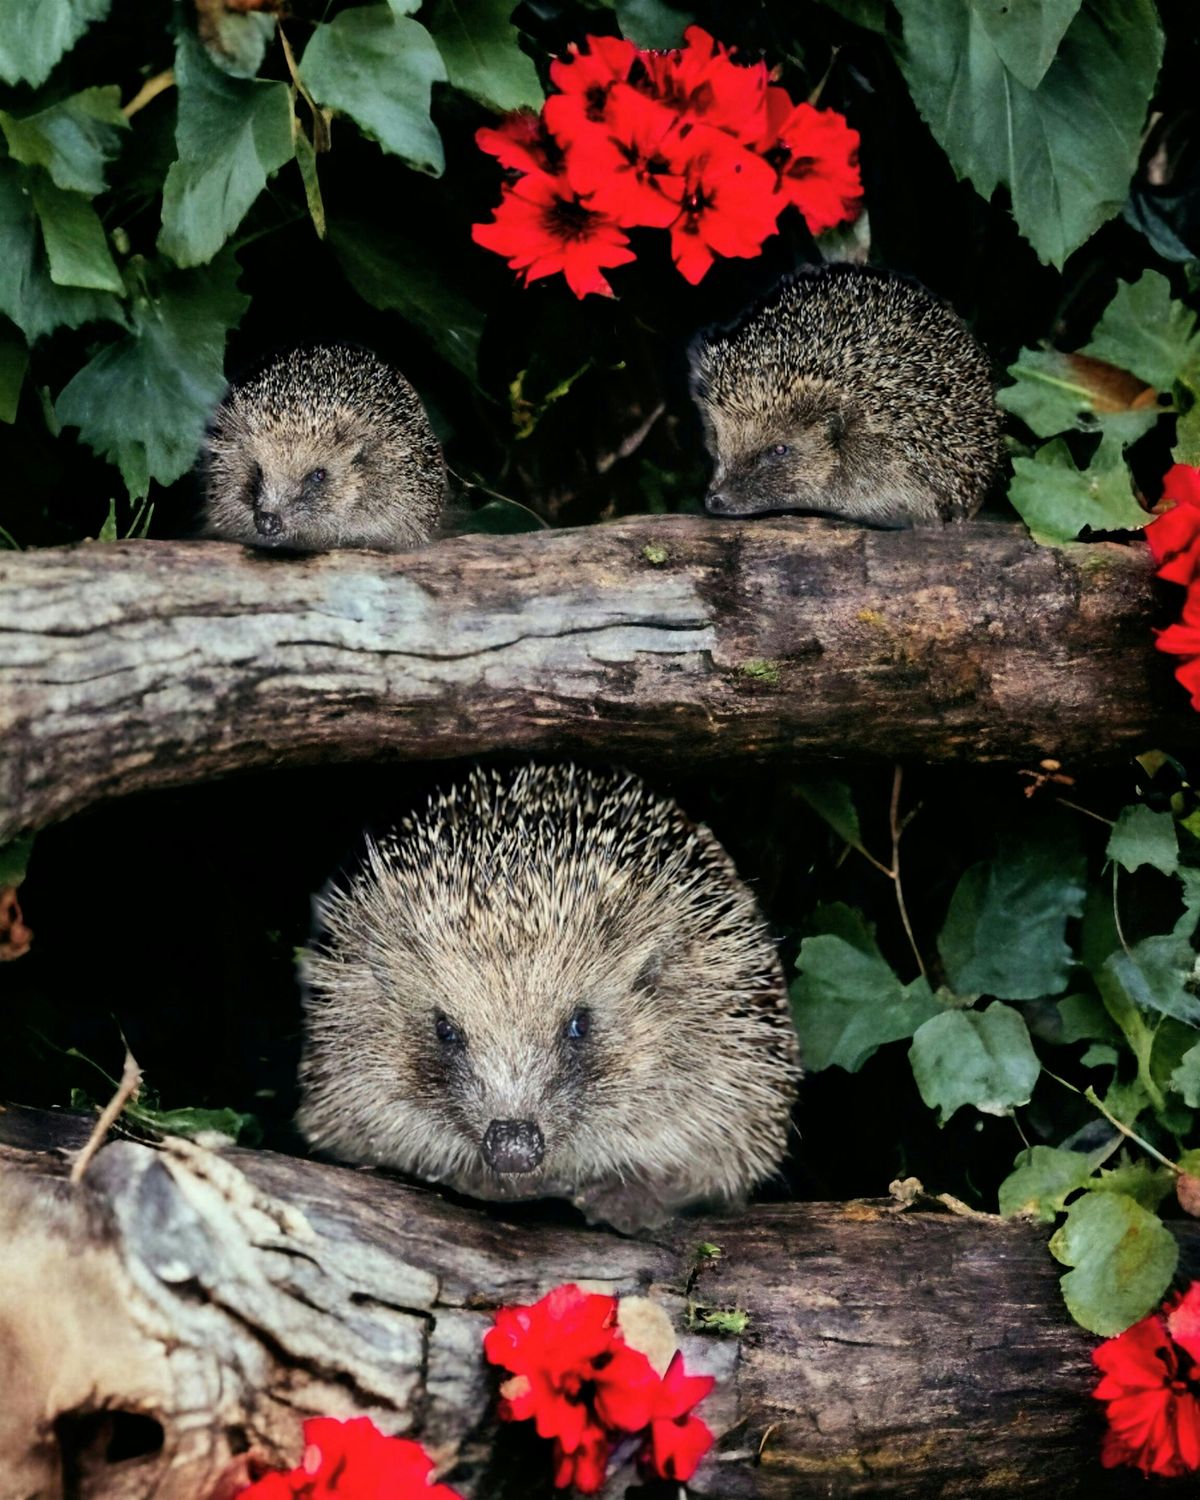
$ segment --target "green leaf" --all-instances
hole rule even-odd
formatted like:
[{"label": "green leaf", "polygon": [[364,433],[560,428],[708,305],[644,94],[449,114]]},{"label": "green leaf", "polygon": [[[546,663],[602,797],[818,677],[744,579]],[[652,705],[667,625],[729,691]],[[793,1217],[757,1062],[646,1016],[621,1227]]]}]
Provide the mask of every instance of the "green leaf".
[{"label": "green leaf", "polygon": [[1074,1268],[1060,1280],[1068,1310],[1080,1325],[1098,1335],[1111,1338],[1148,1313],[1160,1302],[1170,1283],[1178,1260],[1178,1245],[1169,1231],[1157,1217],[1124,1193],[1088,1193],[1070,1206],[1065,1223],[1050,1240],[1049,1249],[1060,1262]]},{"label": "green leaf", "polygon": [[1173,1189],[1175,1176],[1168,1168],[1152,1165],[1146,1161],[1138,1160],[1110,1169],[1102,1170],[1097,1177],[1087,1183],[1089,1191],[1125,1194],[1150,1212],[1156,1212],[1163,1200]]},{"label": "green leaf", "polygon": [[16,418],[20,397],[29,360],[29,347],[16,329],[9,327],[0,328],[0,421],[10,425]]},{"label": "green leaf", "polygon": [[1085,896],[1085,862],[1075,831],[1056,819],[1002,838],[996,858],[969,867],[955,889],[938,943],[949,984],[959,995],[984,994],[1003,999],[1025,1000],[1061,993],[1067,982],[1074,957],[1064,937],[1067,919],[1081,915]]},{"label": "green leaf", "polygon": [[121,320],[120,306],[111,295],[84,288],[56,285],[51,278],[30,186],[33,173],[15,163],[0,160],[0,311],[18,325],[30,343],[60,327],[74,328],[94,320]]},{"label": "green leaf", "polygon": [[1118,1039],[1119,1034],[1102,1003],[1093,995],[1080,993],[1069,995],[1056,1003],[1061,1021],[1061,1032],[1058,1039],[1062,1044],[1071,1044],[1081,1040],[1098,1041],[1107,1043]]},{"label": "green leaf", "polygon": [[251,1114],[240,1113],[230,1108],[217,1109],[196,1107],[187,1107],[165,1110],[150,1108],[135,1102],[126,1105],[124,1113],[135,1123],[162,1134],[190,1138],[204,1134],[220,1134],[235,1143],[253,1144],[262,1139],[261,1127],[257,1118]]},{"label": "green leaf", "polygon": [[515,0],[432,0],[424,19],[438,46],[450,84],[488,108],[502,113],[525,107],[540,109],[544,96],[533,61],[518,46],[519,33],[510,20]]},{"label": "green leaf", "polygon": [[500,535],[518,534],[546,529],[546,524],[536,513],[520,503],[506,498],[497,497],[490,500],[466,514],[453,528],[453,535],[479,534]]},{"label": "green leaf", "polygon": [[1172,449],[1173,462],[1200,466],[1200,400],[1194,400],[1189,409],[1177,418],[1175,443]]},{"label": "green leaf", "polygon": [[0,0],[0,79],[9,84],[28,83],[36,87],[43,83],[59,60],[83,34],[91,23],[106,17],[112,0]]},{"label": "green leaf", "polygon": [[1052,1222],[1065,1205],[1066,1198],[1084,1186],[1108,1151],[1107,1146],[1092,1154],[1038,1145],[1021,1152],[1016,1158],[1013,1171],[1001,1184],[999,1190],[999,1212],[1006,1217],[1021,1216],[1032,1217],[1044,1223]]},{"label": "green leaf", "polygon": [[1133,495],[1129,471],[1123,462],[1103,463],[1097,458],[1086,470],[1078,470],[1065,441],[1059,438],[1041,447],[1033,459],[1019,457],[1013,460],[1014,475],[1008,497],[1037,540],[1050,543],[1070,541],[1089,529],[1095,532],[1140,529],[1153,518],[1139,506]]},{"label": "green leaf", "polygon": [[1185,1103],[1190,1108],[1200,1108],[1200,1042],[1184,1053],[1178,1067],[1171,1074],[1170,1087],[1182,1095]]},{"label": "green leaf", "polygon": [[236,290],[238,268],[231,252],[201,270],[160,272],[146,291],[134,298],[130,332],[100,351],[75,375],[58,397],[55,409],[62,424],[80,427],[82,438],[102,456],[118,464],[132,498],[145,496],[151,479],[167,485],[182,476],[194,463],[206,421],[225,388],[223,361],[227,331],[238,322],[249,300]]},{"label": "green leaf", "polygon": [[1120,283],[1083,352],[1132,372],[1149,385],[1168,392],[1183,373],[1200,363],[1200,337],[1195,314],[1171,297],[1168,279],[1156,271],[1146,271],[1135,283]]},{"label": "green leaf", "polygon": [[913,1074],[925,1104],[938,1110],[942,1125],[962,1106],[971,1105],[983,1113],[1002,1115],[1028,1102],[1041,1069],[1022,1015],[997,1000],[983,1011],[949,1010],[925,1022],[915,1033],[909,1053]]},{"label": "green leaf", "polygon": [[1142,939],[1126,951],[1122,949],[1110,954],[1095,977],[1104,1000],[1123,998],[1143,1010],[1155,1011],[1193,1025],[1200,1025],[1200,1002],[1189,987],[1195,976],[1196,955],[1188,942],[1172,933]]},{"label": "green leaf", "polygon": [[622,35],[642,48],[661,49],[675,48],[681,44],[684,30],[695,20],[694,15],[677,9],[661,0],[612,0]]},{"label": "green leaf", "polygon": [[849,787],[844,782],[831,777],[806,777],[797,781],[796,790],[805,801],[833,830],[845,842],[856,848],[862,849],[862,837],[857,813]]},{"label": "green leaf", "polygon": [[429,114],[432,83],[447,81],[446,68],[429,32],[413,19],[394,15],[387,5],[372,5],[341,11],[331,23],[318,25],[304,53],[300,71],[305,85],[321,105],[346,114],[387,151],[398,156],[417,169],[437,176],[445,169],[442,142]]},{"label": "green leaf", "polygon": [[1143,129],[1162,54],[1162,32],[1152,0],[1085,0],[1036,89],[1028,87],[1011,64],[1019,45],[1021,70],[1030,77],[1045,44],[1012,42],[1020,16],[1001,50],[995,38],[994,0],[896,0],[903,19],[904,48],[899,59],[917,106],[959,176],[968,178],[986,200],[1002,185],[1009,187],[1016,224],[1042,260],[1061,267],[1067,256],[1122,207],[1136,163]]},{"label": "green leaf", "polygon": [[980,0],[979,11],[981,21],[1003,65],[1028,89],[1037,88],[1054,58],[1065,35],[1080,8],[1081,0]]},{"label": "green leaf", "polygon": [[56,186],[43,172],[34,173],[31,187],[33,203],[41,228],[52,280],[60,286],[79,287],[118,293],[124,292],[124,283],[110,252],[103,226],[89,199],[80,193],[66,191]]},{"label": "green leaf", "polygon": [[206,11],[205,51],[212,62],[224,72],[238,78],[254,78],[262,64],[267,48],[275,34],[275,16],[265,12],[235,13],[222,7]]},{"label": "green leaf", "polygon": [[1080,1058],[1080,1064],[1083,1068],[1091,1070],[1103,1067],[1116,1067],[1119,1060],[1119,1054],[1116,1048],[1107,1043],[1092,1043],[1083,1053]]},{"label": "green leaf", "polygon": [[209,262],[241,222],[265,186],[269,177],[294,155],[290,91],[285,83],[233,79],[213,65],[197,42],[186,32],[180,35],[175,63],[179,97],[176,133],[177,161],[169,168],[163,192],[162,227],[157,247],[183,267]]},{"label": "green leaf", "polygon": [[19,886],[25,877],[34,842],[34,835],[29,835],[0,845],[0,886]]},{"label": "green leaf", "polygon": [[115,85],[89,88],[38,111],[20,116],[0,111],[0,124],[11,158],[26,165],[44,168],[59,188],[95,195],[104,191],[106,166],[119,152],[128,123],[120,108],[120,89]]},{"label": "green leaf", "polygon": [[817,1071],[836,1065],[855,1073],[880,1046],[912,1036],[916,1029],[943,1010],[921,976],[904,986],[868,937],[869,948],[832,934],[820,934],[803,940],[797,962],[797,976],[791,987],[792,1010],[808,1070]]},{"label": "green leaf", "polygon": [[858,26],[882,34],[887,30],[888,0],[823,0],[824,4]]},{"label": "green leaf", "polygon": [[325,239],[327,231],[326,213],[320,186],[316,152],[310,140],[303,130],[297,130],[295,136],[296,155],[304,187],[309,215],[318,238]]},{"label": "green leaf", "polygon": [[1139,803],[1122,809],[1107,844],[1106,857],[1131,873],[1144,865],[1149,865],[1167,875],[1173,875],[1178,870],[1178,843],[1173,816],[1167,811],[1158,812]]},{"label": "green leaf", "polygon": [[329,240],[354,290],[374,307],[395,311],[420,330],[440,355],[472,381],[476,381],[479,343],[485,318],[485,310],[464,291],[458,279],[445,275],[444,265],[426,244],[364,224],[338,223],[330,225]]},{"label": "green leaf", "polygon": [[[1135,399],[1140,383],[1107,366],[1054,350],[1024,350],[1007,372],[1014,382],[997,393],[997,403],[1023,420],[1037,436],[1048,437],[1070,430],[1100,432],[1123,448],[1136,440],[1155,424],[1162,412],[1155,403],[1133,409],[1127,404]],[[1123,380],[1136,388],[1126,393],[1124,409],[1107,386]]]}]

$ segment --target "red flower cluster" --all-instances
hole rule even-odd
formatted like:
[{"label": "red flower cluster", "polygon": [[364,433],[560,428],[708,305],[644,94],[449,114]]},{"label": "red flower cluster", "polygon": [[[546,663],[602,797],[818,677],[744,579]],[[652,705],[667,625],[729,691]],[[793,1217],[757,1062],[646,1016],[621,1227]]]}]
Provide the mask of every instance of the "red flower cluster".
[{"label": "red flower cluster", "polygon": [[1094,1363],[1105,1373],[1093,1395],[1107,1404],[1108,1430],[1101,1455],[1104,1466],[1130,1465],[1165,1477],[1177,1477],[1200,1470],[1200,1282],[1193,1282],[1188,1290],[1093,1352]]},{"label": "red flower cluster", "polygon": [[602,271],[635,260],[625,230],[641,227],[669,230],[674,263],[693,285],[702,279],[717,256],[753,258],[776,228],[780,212],[793,203],[816,234],[857,215],[862,189],[857,161],[858,135],[837,112],[794,103],[786,90],[771,83],[765,62],[743,65],[698,25],[686,30],[683,48],[665,52],[645,51],[620,38],[592,37],[549,70],[558,92],[548,98],[539,117],[528,110],[511,116],[497,129],[480,129],[476,142],[517,178],[506,187],[492,221],[472,228],[475,241],[505,257],[527,282],[562,271],[576,296],[613,293]]},{"label": "red flower cluster", "polygon": [[1175,670],[1176,679],[1191,693],[1193,707],[1200,710],[1200,469],[1176,463],[1168,472],[1164,479],[1163,499],[1173,502],[1172,508],[1157,516],[1145,529],[1145,535],[1156,563],[1158,576],[1170,582],[1183,585],[1188,590],[1180,620],[1158,633],[1157,648],[1183,658]]},{"label": "red flower cluster", "polygon": [[501,1309],[483,1343],[488,1360],[512,1373],[501,1389],[501,1417],[506,1420],[534,1419],[539,1436],[554,1440],[556,1488],[573,1484],[586,1494],[602,1488],[613,1438],[619,1434],[646,1434],[639,1462],[646,1473],[686,1483],[713,1442],[708,1425],[690,1413],[712,1390],[713,1376],[687,1376],[679,1351],[660,1378],[645,1354],[627,1345],[617,1325],[617,1300],[612,1296],[589,1294],[570,1284],[556,1288],[535,1304]]},{"label": "red flower cluster", "polygon": [[343,1422],[330,1418],[308,1419],[304,1424],[305,1449],[300,1465],[288,1473],[272,1472],[241,1491],[238,1500],[462,1500],[457,1492],[444,1485],[429,1482],[433,1463],[419,1443],[407,1439],[387,1437],[365,1416]]}]

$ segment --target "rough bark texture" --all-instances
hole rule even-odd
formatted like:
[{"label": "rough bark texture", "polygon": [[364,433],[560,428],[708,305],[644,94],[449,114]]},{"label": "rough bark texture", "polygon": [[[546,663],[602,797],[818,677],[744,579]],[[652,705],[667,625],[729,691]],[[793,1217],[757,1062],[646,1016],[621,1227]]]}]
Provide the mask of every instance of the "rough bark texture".
[{"label": "rough bark texture", "polygon": [[984,761],[1115,757],[1159,741],[1179,750],[1200,742],[1200,725],[1151,642],[1152,577],[1141,543],[1038,547],[1018,528],[980,522],[941,531],[871,532],[828,521],[795,518],[738,524],[670,517],[535,535],[459,538],[404,556],[345,553],[291,559],[215,543],[123,543],[0,556],[0,840],[118,794],[254,767],[385,756],[432,759],[503,749],[650,760],[788,756]]},{"label": "rough bark texture", "polygon": [[[254,1453],[271,1462],[295,1462],[304,1415],[369,1413],[387,1430],[417,1435],[473,1500],[534,1500],[548,1493],[547,1452],[522,1430],[492,1428],[495,1380],[480,1360],[480,1340],[496,1304],[530,1300],[566,1279],[652,1297],[676,1323],[689,1365],[720,1377],[704,1411],[719,1440],[690,1490],[711,1500],[868,1496],[1142,1495],[1140,1476],[1104,1474],[1097,1462],[1100,1410],[1090,1399],[1092,1339],[1067,1319],[1042,1228],[898,1210],[888,1203],[762,1205],[737,1218],[683,1221],[651,1240],[633,1240],[540,1218],[508,1219],[375,1174],[260,1153],[111,1142],[72,1187],[61,1146],[82,1144],[88,1122],[10,1110],[0,1123],[0,1500],[203,1500]],[[745,1309],[749,1320],[741,1338],[684,1333],[689,1302]],[[634,1481],[628,1465],[610,1480],[611,1500]],[[702,1240],[721,1246],[721,1258],[696,1264]],[[1200,1231],[1189,1224],[1180,1234],[1194,1250]]]}]

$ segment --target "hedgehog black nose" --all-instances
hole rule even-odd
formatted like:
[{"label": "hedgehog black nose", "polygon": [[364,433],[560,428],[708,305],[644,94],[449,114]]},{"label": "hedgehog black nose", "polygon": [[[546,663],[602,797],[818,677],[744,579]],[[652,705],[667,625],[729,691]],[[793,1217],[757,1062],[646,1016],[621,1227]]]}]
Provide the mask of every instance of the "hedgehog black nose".
[{"label": "hedgehog black nose", "polygon": [[484,1135],[482,1145],[483,1155],[489,1166],[501,1173],[528,1173],[537,1168],[543,1159],[545,1147],[541,1130],[535,1121],[492,1120]]},{"label": "hedgehog black nose", "polygon": [[256,529],[262,536],[275,536],[282,530],[282,520],[278,513],[255,509],[254,514],[254,521]]},{"label": "hedgehog black nose", "polygon": [[714,515],[721,515],[729,513],[731,506],[730,502],[726,496],[720,492],[710,492],[705,499],[705,505],[708,512]]}]

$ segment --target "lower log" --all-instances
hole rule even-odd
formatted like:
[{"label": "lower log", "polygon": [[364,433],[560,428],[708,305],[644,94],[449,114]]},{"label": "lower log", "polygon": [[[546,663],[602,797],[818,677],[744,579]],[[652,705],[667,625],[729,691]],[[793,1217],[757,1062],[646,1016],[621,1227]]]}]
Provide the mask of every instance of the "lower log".
[{"label": "lower log", "polygon": [[[1097,1464],[1102,1421],[1090,1394],[1093,1339],[1068,1321],[1042,1229],[1024,1224],[908,1211],[880,1202],[759,1206],[737,1217],[684,1220],[652,1239],[627,1239],[530,1214],[504,1217],[377,1174],[262,1153],[116,1141],[100,1150],[77,1185],[66,1179],[67,1146],[81,1145],[88,1122],[10,1109],[0,1124],[0,1500],[200,1500],[231,1489],[252,1455],[270,1463],[295,1463],[304,1416],[370,1414],[385,1430],[419,1437],[463,1494],[476,1500],[531,1500],[549,1493],[548,1453],[519,1429],[494,1427],[496,1375],[483,1365],[479,1343],[495,1306],[532,1299],[563,1280],[652,1297],[674,1321],[689,1366],[719,1377],[703,1412],[718,1440],[689,1490],[709,1500],[792,1497],[1142,1494],[1141,1476],[1106,1474]],[[688,1332],[689,1307],[741,1308],[746,1326],[738,1337]],[[629,1466],[612,1474],[605,1494],[613,1500],[636,1481]],[[720,1247],[720,1257],[697,1257],[702,1241]],[[1200,1245],[1200,1229],[1187,1225],[1180,1237]]]}]

